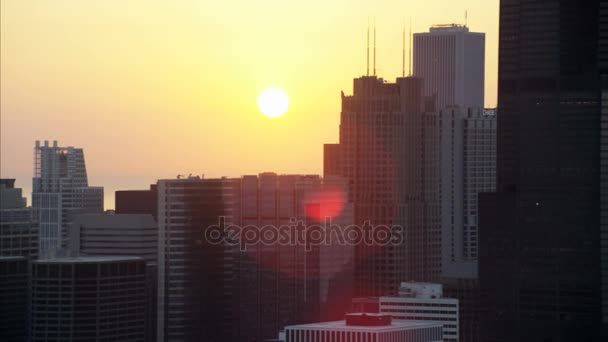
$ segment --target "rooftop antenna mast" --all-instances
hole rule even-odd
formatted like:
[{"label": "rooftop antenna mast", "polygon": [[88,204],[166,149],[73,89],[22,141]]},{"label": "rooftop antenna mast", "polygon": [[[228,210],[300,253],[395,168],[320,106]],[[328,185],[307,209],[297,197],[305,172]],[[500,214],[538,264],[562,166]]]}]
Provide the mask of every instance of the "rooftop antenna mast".
[{"label": "rooftop antenna mast", "polygon": [[369,16],[368,17],[367,34],[367,71],[366,75],[369,76],[369,54],[370,36],[370,28],[369,30],[370,25]]},{"label": "rooftop antenna mast", "polygon": [[376,19],[374,15],[374,35],[373,40],[374,38],[373,47],[374,48],[373,55],[373,76],[376,76]]},{"label": "rooftop antenna mast", "polygon": [[405,77],[405,24],[403,25],[402,38],[402,77]]},{"label": "rooftop antenna mast", "polygon": [[465,25],[463,26],[467,27],[468,21],[468,10],[465,10]]},{"label": "rooftop antenna mast", "polygon": [[413,37],[412,32],[412,20],[410,16],[410,25],[409,30],[410,28],[409,36],[410,34],[409,58],[409,76],[412,76],[412,66],[413,62],[412,55]]}]

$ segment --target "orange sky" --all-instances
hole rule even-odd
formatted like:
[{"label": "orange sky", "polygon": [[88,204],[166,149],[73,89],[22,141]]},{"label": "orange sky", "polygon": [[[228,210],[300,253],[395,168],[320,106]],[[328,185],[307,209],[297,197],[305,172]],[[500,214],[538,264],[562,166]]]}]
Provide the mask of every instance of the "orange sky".
[{"label": "orange sky", "polygon": [[[468,23],[471,31],[486,32],[486,107],[496,106],[498,0],[462,0],[391,1],[327,0],[292,1],[278,0],[238,1],[125,1],[1,0],[0,5],[0,76],[1,144],[0,173],[2,177],[17,178],[17,185],[30,196],[34,140],[58,140],[60,145],[84,147],[90,185],[106,187],[106,207],[114,208],[113,193],[116,189],[144,188],[159,178],[172,178],[179,174],[204,174],[208,177],[241,175],[270,171],[281,173],[322,173],[322,143],[338,141],[340,91],[352,92],[352,79],[365,73],[367,16],[377,16],[377,67],[379,76],[392,81],[401,73],[401,37],[403,23],[413,19],[414,32],[426,31],[431,24],[464,22],[464,12],[468,9]],[[279,86],[290,95],[290,110],[280,119],[267,119],[257,110],[256,97],[267,86]]]}]

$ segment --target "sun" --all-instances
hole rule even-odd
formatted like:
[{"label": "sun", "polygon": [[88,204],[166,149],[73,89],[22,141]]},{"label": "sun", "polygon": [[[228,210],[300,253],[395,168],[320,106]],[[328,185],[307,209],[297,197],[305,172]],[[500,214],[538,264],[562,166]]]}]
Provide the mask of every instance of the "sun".
[{"label": "sun", "polygon": [[271,118],[275,118],[279,117],[284,114],[287,110],[289,105],[289,101],[287,93],[281,88],[272,87],[266,89],[259,95],[257,103],[260,110],[266,116]]}]

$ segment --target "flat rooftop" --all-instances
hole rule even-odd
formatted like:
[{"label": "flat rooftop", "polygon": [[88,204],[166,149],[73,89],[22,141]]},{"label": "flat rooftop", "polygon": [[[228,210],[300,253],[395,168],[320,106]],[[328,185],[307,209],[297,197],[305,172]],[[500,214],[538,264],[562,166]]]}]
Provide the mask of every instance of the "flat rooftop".
[{"label": "flat rooftop", "polygon": [[360,326],[346,325],[346,320],[336,321],[315,323],[296,325],[286,326],[285,330],[303,329],[308,330],[320,330],[343,331],[354,331],[375,332],[394,331],[398,331],[422,328],[441,327],[442,325],[437,323],[417,322],[406,320],[401,320],[393,319],[390,325],[378,326]]},{"label": "flat rooftop", "polygon": [[129,256],[81,256],[79,257],[51,258],[52,259],[39,259],[32,262],[35,263],[100,263],[107,262],[130,261],[144,261],[144,259],[139,257]]}]

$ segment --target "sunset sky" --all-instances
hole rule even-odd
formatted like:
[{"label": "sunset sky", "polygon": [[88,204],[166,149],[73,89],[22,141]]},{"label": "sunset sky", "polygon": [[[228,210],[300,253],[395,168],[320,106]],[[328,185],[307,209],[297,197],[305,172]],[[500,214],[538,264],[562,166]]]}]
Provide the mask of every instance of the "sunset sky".
[{"label": "sunset sky", "polygon": [[[1,177],[17,179],[17,184],[30,196],[34,140],[58,140],[61,146],[84,147],[90,185],[106,187],[106,208],[114,208],[114,190],[145,188],[160,178],[172,178],[179,174],[203,174],[207,177],[234,176],[270,171],[281,173],[322,173],[322,144],[338,141],[340,91],[352,93],[352,79],[366,73],[366,33],[368,16],[377,17],[377,67],[379,76],[391,81],[401,74],[402,29],[412,16],[414,32],[427,31],[432,24],[463,23],[466,9],[470,31],[486,32],[486,108],[496,105],[498,30],[498,0],[472,0],[380,1],[344,0],[172,1],[0,0],[1,68]],[[255,102],[259,93],[269,86],[281,87],[289,94],[289,112],[273,120],[261,114]]]}]

